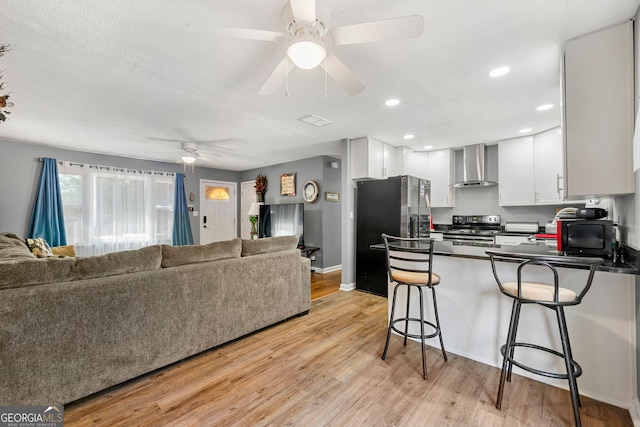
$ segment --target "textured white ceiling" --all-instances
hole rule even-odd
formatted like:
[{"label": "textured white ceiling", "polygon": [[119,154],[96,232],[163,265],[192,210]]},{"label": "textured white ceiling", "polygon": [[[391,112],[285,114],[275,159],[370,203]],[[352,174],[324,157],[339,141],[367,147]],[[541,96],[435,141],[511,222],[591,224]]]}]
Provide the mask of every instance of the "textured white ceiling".
[{"label": "textured white ceiling", "polygon": [[[0,136],[70,149],[166,161],[178,160],[181,150],[180,141],[201,143],[199,165],[238,171],[324,154],[340,155],[339,139],[368,135],[397,146],[447,148],[514,137],[526,126],[538,132],[560,125],[560,60],[563,41],[633,18],[640,0],[323,0],[321,6],[330,13],[330,27],[415,14],[424,16],[425,32],[419,39],[334,47],[330,48],[367,87],[363,93],[351,97],[329,79],[327,97],[324,88],[325,76],[321,70],[293,70],[289,78],[289,96],[283,87],[270,97],[257,94],[260,87],[285,54],[286,44],[223,38],[213,33],[209,26],[229,26],[284,31],[282,15],[285,0],[135,0],[5,0],[0,9],[0,43],[10,44],[12,50],[0,59],[6,85],[14,105],[10,119],[0,125]],[[311,113],[332,121],[333,125],[317,128],[296,120]],[[487,74],[494,66],[509,65],[512,72],[500,79],[490,79]],[[402,103],[394,108],[384,107],[384,100],[390,97],[398,97]],[[552,102],[557,108],[536,113],[535,106]],[[405,132],[417,135],[410,143],[403,140]]]}]

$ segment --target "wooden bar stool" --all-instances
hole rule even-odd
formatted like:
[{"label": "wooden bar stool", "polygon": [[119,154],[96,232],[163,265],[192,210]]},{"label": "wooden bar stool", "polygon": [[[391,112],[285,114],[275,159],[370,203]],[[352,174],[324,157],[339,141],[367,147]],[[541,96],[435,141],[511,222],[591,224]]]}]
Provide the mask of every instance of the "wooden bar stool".
[{"label": "wooden bar stool", "polygon": [[[426,363],[425,340],[438,336],[444,360],[448,360],[443,341],[438,313],[435,286],[440,283],[440,277],[432,271],[433,247],[433,239],[423,238],[402,238],[382,234],[386,251],[388,275],[391,282],[395,284],[385,347],[382,356],[382,360],[386,359],[392,330],[404,337],[404,345],[407,345],[407,338],[419,338],[421,341],[423,376],[427,380],[427,368]],[[425,287],[431,289],[435,319],[435,323],[428,321],[424,319],[424,302],[423,291]],[[407,287],[407,299],[405,317],[395,318],[397,290],[401,287]],[[418,288],[419,298],[420,314],[419,318],[410,317],[409,312],[412,287]],[[420,323],[420,334],[409,333],[409,322]],[[398,323],[404,323],[404,330],[399,329],[394,325]],[[429,327],[434,331],[429,334],[425,333],[425,326]]]},{"label": "wooden bar stool", "polygon": [[[501,409],[505,380],[511,381],[511,374],[513,365],[530,372],[547,377],[568,380],[576,426],[581,426],[579,410],[580,402],[577,383],[577,379],[582,373],[582,367],[573,359],[564,311],[565,306],[579,305],[591,286],[596,269],[604,261],[600,258],[544,256],[496,251],[486,251],[490,258],[494,276],[502,293],[513,299],[513,304],[506,342],[500,349],[503,359],[500,381],[496,405],[496,409]],[[516,340],[521,308],[523,304],[536,304],[553,310],[556,314],[562,348],[562,352],[536,344],[521,342]],[[518,346],[543,351],[562,358],[565,364],[566,374],[539,370],[516,360],[514,351]],[[588,270],[586,281],[579,292],[559,286],[559,278],[557,267],[578,268]],[[550,270],[554,284],[524,281],[522,272],[531,266],[541,266]],[[515,270],[516,281],[505,282],[501,280],[496,269],[496,259],[520,263]]]}]

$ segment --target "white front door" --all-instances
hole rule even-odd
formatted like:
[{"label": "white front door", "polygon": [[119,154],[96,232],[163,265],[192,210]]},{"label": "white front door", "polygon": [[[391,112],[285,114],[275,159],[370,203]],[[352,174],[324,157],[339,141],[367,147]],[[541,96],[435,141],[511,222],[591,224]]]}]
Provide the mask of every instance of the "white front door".
[{"label": "white front door", "polygon": [[248,214],[247,214],[251,206],[251,203],[256,201],[255,184],[255,179],[250,181],[246,181],[241,183],[241,197],[240,218],[241,238],[246,239],[250,239],[251,235],[250,233],[251,227]]},{"label": "white front door", "polygon": [[229,182],[205,180],[200,180],[200,243],[205,244],[218,241],[230,240],[237,236],[236,218],[237,216],[237,197],[236,195],[237,183],[233,182]]}]

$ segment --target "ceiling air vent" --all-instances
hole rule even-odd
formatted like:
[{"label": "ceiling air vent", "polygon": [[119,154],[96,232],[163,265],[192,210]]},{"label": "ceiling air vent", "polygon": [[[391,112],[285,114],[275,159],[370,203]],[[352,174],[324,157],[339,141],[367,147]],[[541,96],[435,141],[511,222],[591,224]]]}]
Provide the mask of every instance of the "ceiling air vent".
[{"label": "ceiling air vent", "polygon": [[309,115],[298,118],[297,120],[301,121],[310,125],[318,127],[322,127],[328,125],[333,124],[333,122],[315,115]]}]

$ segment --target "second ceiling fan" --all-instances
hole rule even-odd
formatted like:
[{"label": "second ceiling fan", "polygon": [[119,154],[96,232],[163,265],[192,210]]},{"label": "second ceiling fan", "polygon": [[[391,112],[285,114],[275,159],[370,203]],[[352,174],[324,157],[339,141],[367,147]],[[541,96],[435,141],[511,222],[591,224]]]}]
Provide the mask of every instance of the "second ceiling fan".
[{"label": "second ceiling fan", "polygon": [[375,42],[388,40],[416,38],[424,32],[424,21],[422,16],[415,15],[331,28],[328,24],[328,14],[318,10],[316,6],[316,0],[289,0],[284,9],[285,32],[278,32],[254,29],[217,27],[217,31],[224,36],[236,38],[289,43],[287,53],[262,86],[258,93],[265,95],[272,94],[281,85],[293,68],[292,64],[302,69],[312,69],[319,66],[349,94],[356,95],[364,90],[364,86],[344,64],[333,54],[326,49],[326,45],[344,45]]}]

